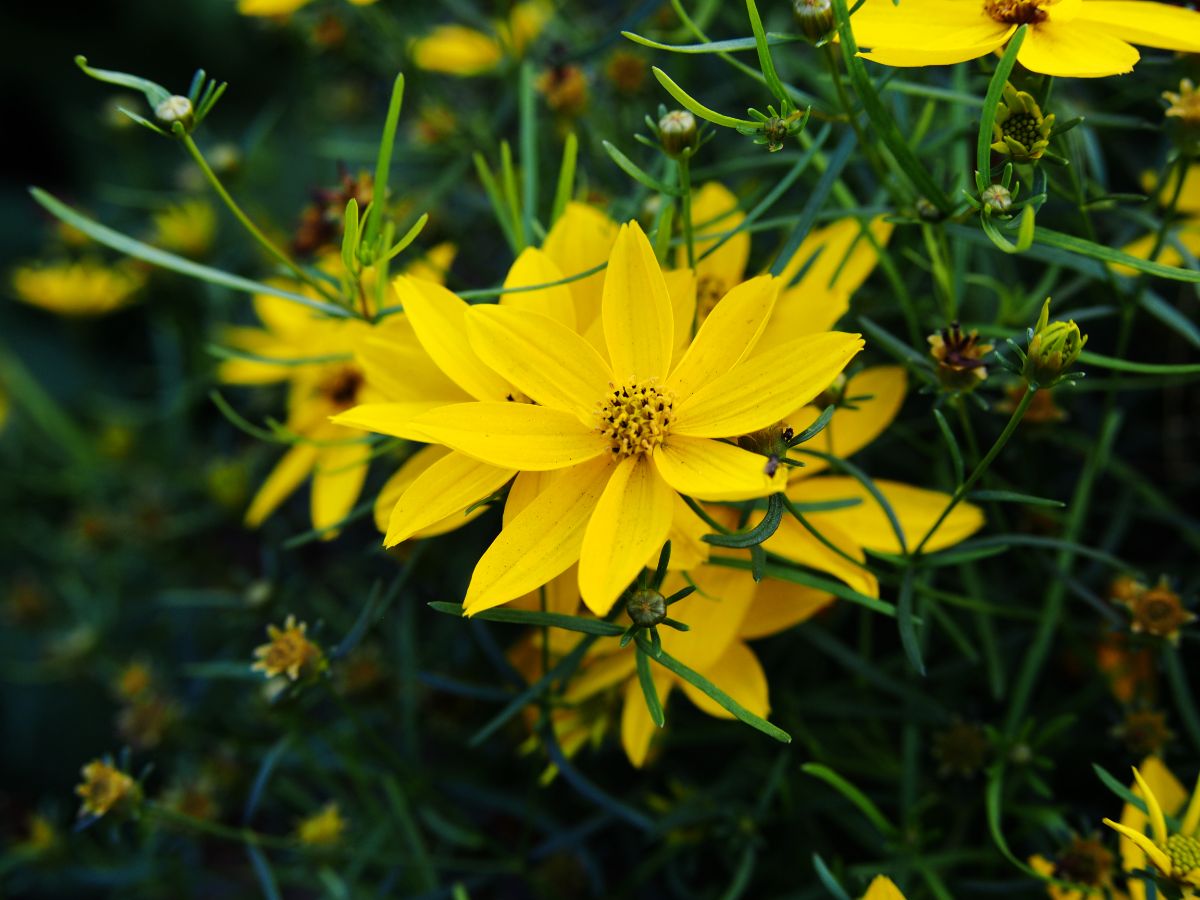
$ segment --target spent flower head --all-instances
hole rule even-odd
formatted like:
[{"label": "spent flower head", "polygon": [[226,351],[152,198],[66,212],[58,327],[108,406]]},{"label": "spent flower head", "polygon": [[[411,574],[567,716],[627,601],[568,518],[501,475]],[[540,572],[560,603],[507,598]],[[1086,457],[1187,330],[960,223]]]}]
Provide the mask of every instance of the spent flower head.
[{"label": "spent flower head", "polygon": [[989,375],[982,359],[993,350],[993,345],[980,343],[978,331],[963,332],[958,322],[954,322],[948,327],[927,337],[930,347],[930,352],[936,361],[938,378],[945,390],[956,393],[966,393],[975,389]]}]

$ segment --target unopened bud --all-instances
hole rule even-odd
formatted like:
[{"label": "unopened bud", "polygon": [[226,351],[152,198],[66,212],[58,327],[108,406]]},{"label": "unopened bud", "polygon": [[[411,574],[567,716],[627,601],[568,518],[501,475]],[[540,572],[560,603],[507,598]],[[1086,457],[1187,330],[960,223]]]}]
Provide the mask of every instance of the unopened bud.
[{"label": "unopened bud", "polygon": [[170,127],[176,122],[182,122],[186,130],[191,128],[194,117],[194,111],[191,101],[186,97],[179,95],[173,95],[160,103],[155,110],[155,114],[159,121]]},{"label": "unopened bud", "polygon": [[698,145],[698,133],[696,120],[691,112],[683,110],[672,110],[661,117],[658,124],[660,141],[665,152],[672,158],[678,158],[688,151],[695,150]]},{"label": "unopened bud", "polygon": [[828,37],[833,29],[835,22],[832,7],[830,0],[794,0],[793,7],[793,13],[794,19],[801,31],[813,42],[818,42]]},{"label": "unopened bud", "polygon": [[985,208],[992,213],[1008,213],[1013,203],[1011,192],[1001,184],[992,184],[981,193],[980,198]]},{"label": "unopened bud", "polygon": [[626,611],[633,623],[642,628],[650,628],[661,624],[666,618],[667,605],[664,596],[658,591],[648,588],[636,590],[626,603]]},{"label": "unopened bud", "polygon": [[1047,298],[1028,346],[1023,374],[1026,380],[1041,387],[1052,387],[1076,361],[1087,340],[1074,321],[1049,323],[1049,298]]}]

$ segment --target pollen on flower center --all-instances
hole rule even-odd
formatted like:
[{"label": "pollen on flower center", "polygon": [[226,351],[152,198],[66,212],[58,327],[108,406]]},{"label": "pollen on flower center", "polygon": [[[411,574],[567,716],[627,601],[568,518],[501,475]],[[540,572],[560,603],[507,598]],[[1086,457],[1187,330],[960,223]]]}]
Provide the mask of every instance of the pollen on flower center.
[{"label": "pollen on flower center", "polygon": [[612,389],[599,405],[597,412],[600,432],[611,441],[613,455],[622,458],[651,452],[665,441],[673,419],[673,395],[650,380],[621,386],[609,385]]},{"label": "pollen on flower center", "polygon": [[1038,24],[1048,19],[1048,14],[1042,7],[1043,0],[984,0],[984,12],[998,22],[1013,25]]}]

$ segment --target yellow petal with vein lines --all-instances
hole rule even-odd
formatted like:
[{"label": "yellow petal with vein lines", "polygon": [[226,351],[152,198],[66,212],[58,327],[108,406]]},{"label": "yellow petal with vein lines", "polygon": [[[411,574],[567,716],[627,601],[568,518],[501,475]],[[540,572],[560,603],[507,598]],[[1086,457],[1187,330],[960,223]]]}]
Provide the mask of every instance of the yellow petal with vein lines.
[{"label": "yellow petal with vein lines", "polygon": [[779,579],[768,577],[758,584],[750,609],[742,623],[740,636],[745,639],[761,638],[781,632],[809,619],[834,601],[832,594]]},{"label": "yellow petal with vein lines", "polygon": [[[326,529],[341,522],[350,512],[357,501],[367,474],[372,448],[367,442],[320,447],[314,471],[311,498],[311,513],[313,528]],[[330,530],[321,535],[323,540],[331,540],[337,536],[339,530]]]},{"label": "yellow petal with vein lines", "polygon": [[384,547],[392,547],[445,518],[455,515],[462,523],[467,521],[463,514],[466,508],[495,492],[516,474],[515,469],[499,467],[479,462],[461,453],[452,452],[431,465],[415,479],[398,500],[390,517]]},{"label": "yellow petal with vein lines", "polygon": [[376,527],[382,534],[386,534],[389,519],[396,502],[411,483],[434,462],[454,452],[439,445],[428,445],[421,448],[404,460],[399,469],[390,476],[380,490],[373,507],[373,516]]},{"label": "yellow petal with vein lines", "polygon": [[446,405],[459,405],[442,401],[418,401],[399,403],[368,403],[357,406],[333,416],[330,421],[337,425],[369,431],[409,440],[424,442],[429,440],[421,430],[412,424],[414,417]]},{"label": "yellow petal with vein lines", "polygon": [[464,605],[468,615],[503,604],[547,583],[578,559],[587,523],[615,467],[607,457],[588,461],[563,473],[503,529],[477,564],[468,588]]},{"label": "yellow petal with vein lines", "polygon": [[314,444],[297,443],[288,450],[266,479],[253,499],[245,515],[245,524],[252,528],[257,527],[289,496],[293,493],[304,479],[310,474],[317,459],[318,448]]},{"label": "yellow petal with vein lines", "polygon": [[401,275],[394,282],[394,288],[404,308],[406,315],[422,345],[442,371],[469,394],[479,400],[503,400],[511,391],[510,386],[484,363],[469,347],[465,334],[466,315],[469,305],[441,285]]},{"label": "yellow petal with vein lines", "polygon": [[825,545],[793,518],[786,515],[776,532],[763,545],[767,551],[791,561],[833,576],[860,593],[873,597],[879,597],[878,581],[868,569],[850,560],[865,564],[865,555],[855,538],[838,526],[823,521],[820,532],[840,553]]},{"label": "yellow petal with vein lines", "polygon": [[[625,690],[621,726],[622,745],[631,764],[636,768],[640,768],[645,764],[653,737],[660,732],[649,713],[639,681],[635,678],[630,681]],[[674,676],[657,664],[651,663],[652,678],[661,704],[665,709],[670,692],[676,681]]]},{"label": "yellow petal with vein lines", "polygon": [[[696,269],[700,277],[709,276],[722,282],[728,287],[739,283],[744,276],[750,252],[751,238],[748,232],[742,231],[733,235],[705,258],[699,259],[724,237],[724,232],[733,231],[741,226],[745,219],[745,214],[738,210],[738,198],[719,182],[712,181],[704,184],[693,196],[691,206],[693,229],[696,236],[694,251],[697,262]],[[687,248],[681,245],[676,252],[676,265],[682,268],[687,266]]]},{"label": "yellow petal with vein lines", "polygon": [[[671,617],[690,626],[689,632],[679,632],[669,628],[659,628],[662,643],[666,651],[693,669],[702,670],[714,664],[736,638],[750,610],[757,585],[745,571],[726,567],[705,565],[689,572],[686,580],[682,575],[673,573],[664,582],[664,594],[669,595],[686,586],[689,580],[698,587],[696,592],[670,606]],[[722,550],[723,555],[749,556],[745,551]]]},{"label": "yellow petal with vein lines", "polygon": [[513,519],[559,476],[568,470],[556,471],[523,471],[518,474],[509,490],[505,503],[503,512],[502,527],[507,527]]},{"label": "yellow petal with vein lines", "polygon": [[651,556],[658,554],[667,538],[672,519],[674,492],[661,478],[649,458],[640,455],[624,459],[616,467],[588,523],[580,555],[579,582],[582,599],[596,616],[606,616],[621,593],[646,565]]},{"label": "yellow petal with vein lines", "polygon": [[440,406],[413,419],[413,426],[433,441],[442,443],[486,463],[521,470],[550,470],[568,467],[609,452],[610,446],[597,430],[586,428],[572,413],[524,403],[509,402],[491,403],[482,402]]},{"label": "yellow petal with vein lines", "polygon": [[672,358],[673,340],[673,316],[671,302],[664,277],[649,241],[635,220],[622,227],[611,254],[604,284],[602,304],[603,328],[615,382],[621,384],[631,380],[665,379]]},{"label": "yellow petal with vein lines", "polygon": [[586,427],[596,427],[596,407],[609,392],[612,375],[603,359],[582,337],[552,318],[536,313],[491,306],[478,306],[467,315],[468,333],[473,350],[494,370],[535,401],[545,406],[574,413]]},{"label": "yellow petal with vein lines", "polygon": [[1200,14],[1192,10],[1164,3],[1123,0],[1089,0],[1082,4],[1077,20],[1099,26],[1114,37],[1143,46],[1200,54]]},{"label": "yellow petal with vein lines", "polygon": [[667,379],[666,387],[675,393],[675,403],[681,403],[703,385],[726,373],[752,351],[770,316],[778,294],[779,282],[767,274],[738,285],[716,304],[682,358]]},{"label": "yellow petal with vein lines", "polygon": [[389,401],[396,402],[428,401],[438,399],[448,402],[464,402],[474,398],[446,375],[420,343],[406,316],[398,314],[390,317],[354,344],[354,355],[364,372],[367,383]]},{"label": "yellow petal with vein lines", "polygon": [[1083,21],[1074,21],[1065,25],[1051,19],[1030,29],[1018,53],[1018,62],[1028,70],[1042,74],[1066,77],[1103,77],[1130,72],[1140,57],[1138,51],[1126,41],[1112,35],[1102,26]]},{"label": "yellow petal with vein lines", "polygon": [[[700,673],[748,710],[761,717],[766,717],[769,712],[768,686],[766,676],[757,657],[747,645],[739,640],[731,643],[722,656]],[[690,683],[681,679],[679,683],[690,700],[702,711],[712,716],[722,718],[734,718],[732,714],[705,693]]]},{"label": "yellow petal with vein lines", "polygon": [[672,308],[673,332],[672,365],[679,360],[690,343],[696,308],[696,280],[692,271],[688,269],[665,270],[664,274]]},{"label": "yellow petal with vein lines", "polygon": [[606,263],[618,233],[618,227],[607,215],[595,208],[579,202],[571,202],[554,224],[543,243],[542,249],[567,277],[576,279],[568,283],[575,303],[577,326],[582,333],[595,321],[600,318],[601,298],[605,275],[603,269],[582,279],[576,276]]},{"label": "yellow petal with vein lines", "polygon": [[[567,328],[576,330],[577,323],[574,299],[567,284],[560,284],[553,287],[540,288],[536,290],[514,291],[502,294],[498,304],[503,307],[539,313],[556,320]],[[564,280],[564,274],[548,254],[536,248],[528,247],[518,257],[510,269],[504,283],[504,289],[549,284]]]},{"label": "yellow petal with vein lines", "polygon": [[708,439],[672,435],[654,453],[654,462],[660,474],[669,485],[681,493],[697,499],[714,500],[741,500],[765,496],[786,486],[786,474],[782,466],[773,477],[766,474],[767,459],[763,456],[726,443]]},{"label": "yellow petal with vein lines", "polygon": [[781,346],[776,353],[751,357],[701,387],[676,407],[676,419],[672,426],[672,434],[706,437],[726,437],[747,434],[779,422],[789,413],[809,402],[828,387],[864,345],[860,335],[835,332],[803,337]]}]

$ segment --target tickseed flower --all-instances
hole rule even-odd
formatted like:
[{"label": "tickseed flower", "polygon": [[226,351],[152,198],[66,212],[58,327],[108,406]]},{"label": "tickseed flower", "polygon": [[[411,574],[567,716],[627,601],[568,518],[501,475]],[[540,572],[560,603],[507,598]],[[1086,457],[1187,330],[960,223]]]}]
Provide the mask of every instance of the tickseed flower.
[{"label": "tickseed flower", "polygon": [[198,199],[189,199],[166,208],[153,216],[154,231],[152,241],[156,246],[189,257],[204,257],[211,248],[216,230],[216,214],[212,206],[206,201]]},{"label": "tickseed flower", "polygon": [[[312,0],[238,0],[238,11],[241,15],[264,17],[286,16],[293,13],[312,2]],[[370,5],[377,0],[349,0],[354,5],[361,6]]]},{"label": "tickseed flower", "polygon": [[1115,698],[1126,705],[1136,701],[1152,702],[1156,691],[1154,657],[1148,648],[1132,648],[1127,634],[1112,631],[1096,646],[1095,653],[1097,669],[1106,679]]},{"label": "tickseed flower", "polygon": [[125,666],[119,673],[114,684],[114,691],[120,699],[131,701],[150,693],[154,686],[154,677],[152,671],[146,663],[139,661],[134,661]]},{"label": "tickseed flower", "polygon": [[885,65],[901,67],[956,64],[1002,50],[1020,25],[1029,28],[1016,59],[1026,69],[1041,74],[1068,77],[1102,77],[1130,72],[1140,57],[1132,43],[1182,52],[1200,52],[1200,13],[1163,3],[1147,2],[1128,3],[1117,0],[910,0],[895,6],[890,0],[869,0],[850,18],[858,45],[867,49],[859,55]]},{"label": "tickseed flower", "polygon": [[137,802],[140,798],[140,789],[132,777],[118,769],[108,760],[96,759],[85,765],[82,770],[83,781],[75,787],[75,792],[81,799],[80,816],[89,815],[99,817]]},{"label": "tickseed flower", "polygon": [[1005,84],[1002,101],[996,111],[991,149],[1007,156],[1017,163],[1027,163],[1039,160],[1048,147],[1055,120],[1055,115],[1044,116],[1038,104],[1031,94],[1015,89],[1010,82]]},{"label": "tickseed flower", "polygon": [[1046,891],[1051,900],[1084,900],[1091,895],[1124,899],[1124,894],[1113,891],[1112,883],[1115,870],[1116,856],[1094,834],[1085,838],[1074,834],[1053,861],[1043,856],[1035,855],[1029,859],[1030,867],[1043,876],[1084,886],[1096,891],[1076,890],[1052,884],[1048,885]]},{"label": "tickseed flower", "polygon": [[297,823],[296,836],[301,844],[311,847],[327,847],[335,845],[340,842],[347,827],[347,821],[341,816],[337,802],[330,802],[319,811]]},{"label": "tickseed flower", "polygon": [[905,896],[893,882],[885,876],[879,874],[871,881],[867,891],[860,900],[905,900]]},{"label": "tickseed flower", "polygon": [[415,64],[423,69],[461,77],[475,76],[497,70],[508,54],[519,59],[524,55],[529,46],[541,33],[552,16],[553,10],[548,0],[527,0],[514,4],[506,22],[496,21],[492,35],[459,24],[446,24],[437,27],[427,35],[414,41],[410,49]]},{"label": "tickseed flower", "polygon": [[554,112],[566,118],[574,118],[583,113],[587,106],[589,95],[587,76],[579,66],[567,64],[547,68],[536,78],[535,87],[544,97],[549,108]]},{"label": "tickseed flower", "polygon": [[1164,91],[1161,96],[1170,104],[1164,114],[1168,118],[1177,118],[1184,124],[1188,126],[1200,125],[1200,95],[1191,79],[1185,78],[1181,80],[1178,92]]},{"label": "tickseed flower", "polygon": [[54,822],[46,816],[40,813],[33,813],[26,819],[26,837],[12,848],[23,854],[36,857],[47,856],[58,848],[60,841],[60,836]]},{"label": "tickseed flower", "polygon": [[1113,736],[1123,741],[1130,752],[1140,757],[1150,755],[1159,755],[1166,744],[1174,739],[1175,735],[1167,726],[1165,713],[1159,710],[1147,709],[1129,709],[1122,722],[1112,730]]},{"label": "tickseed flower", "polygon": [[340,252],[340,245],[344,227],[343,217],[349,200],[354,199],[360,209],[366,209],[374,200],[374,178],[369,172],[363,171],[354,176],[344,169],[340,172],[340,180],[336,186],[316,189],[312,192],[313,201],[302,210],[299,223],[292,239],[292,249],[301,256],[318,255],[324,252],[336,250]]},{"label": "tickseed flower", "polygon": [[1049,322],[1050,298],[1046,299],[1028,344],[1023,374],[1026,380],[1043,388],[1049,388],[1058,383],[1075,362],[1087,341],[1087,336],[1083,335],[1074,321]]},{"label": "tickseed flower", "polygon": [[719,440],[763,428],[818,394],[864,345],[858,334],[830,333],[799,338],[752,360],[746,358],[774,306],[778,285],[767,275],[732,290],[705,323],[678,364],[672,365],[674,326],[670,294],[651,245],[635,221],[622,228],[609,260],[601,308],[607,360],[580,335],[550,317],[494,306],[471,306],[465,318],[472,348],[495,371],[537,403],[480,402],[441,407],[412,418],[412,426],[429,437],[480,461],[520,471],[556,473],[530,505],[503,530],[476,567],[464,604],[468,614],[505,603],[552,579],[578,558],[581,596],[592,611],[602,616],[669,536],[676,493],[708,500],[738,500],[764,496],[782,487],[786,480],[765,475],[762,457]]},{"label": "tickseed flower", "polygon": [[956,321],[948,327],[928,337],[931,354],[937,362],[937,377],[947,391],[964,393],[971,391],[987,378],[987,369],[982,359],[993,350],[992,345],[979,343],[978,331],[973,330],[965,335]]},{"label": "tickseed flower", "polygon": [[130,304],[145,282],[145,275],[128,263],[109,265],[86,259],[81,261],[19,267],[13,273],[12,284],[18,299],[57,314],[71,316],[93,316],[105,314]]},{"label": "tickseed flower", "polygon": [[1170,588],[1169,583],[1164,576],[1155,586],[1137,591],[1124,603],[1132,615],[1131,630],[1135,633],[1143,633],[1169,640],[1173,644],[1178,644],[1181,628],[1196,620],[1197,616],[1183,607],[1179,595]]},{"label": "tickseed flower", "polygon": [[307,623],[297,623],[294,615],[288,615],[282,628],[274,625],[267,625],[267,631],[270,641],[254,649],[254,655],[257,660],[250,668],[262,672],[269,679],[283,674],[291,681],[296,681],[304,674],[318,670],[325,665],[324,656],[320,648],[307,637]]},{"label": "tickseed flower", "polygon": [[[1145,802],[1147,814],[1143,815],[1131,804],[1127,805],[1119,823],[1107,818],[1103,822],[1122,835],[1122,855],[1127,871],[1143,868],[1148,864],[1169,884],[1179,890],[1184,898],[1196,898],[1200,887],[1200,780],[1183,810],[1187,794],[1156,757],[1149,757],[1140,769],[1134,767],[1135,793]],[[1178,828],[1169,828],[1163,807],[1181,812]],[[1137,856],[1139,850],[1144,861],[1139,865],[1130,865]],[[1151,835],[1144,833],[1148,819]],[[1127,842],[1132,844],[1136,851],[1128,847]]]}]

